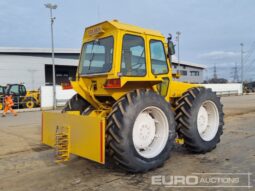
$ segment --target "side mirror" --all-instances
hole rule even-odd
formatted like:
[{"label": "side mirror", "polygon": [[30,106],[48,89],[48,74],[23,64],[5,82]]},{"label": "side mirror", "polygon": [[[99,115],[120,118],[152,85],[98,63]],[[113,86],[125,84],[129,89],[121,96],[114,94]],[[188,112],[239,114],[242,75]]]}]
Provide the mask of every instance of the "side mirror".
[{"label": "side mirror", "polygon": [[168,39],[167,37],[168,41],[168,55],[170,59],[171,55],[174,55],[175,53],[175,46],[172,40],[172,36],[170,33]]}]

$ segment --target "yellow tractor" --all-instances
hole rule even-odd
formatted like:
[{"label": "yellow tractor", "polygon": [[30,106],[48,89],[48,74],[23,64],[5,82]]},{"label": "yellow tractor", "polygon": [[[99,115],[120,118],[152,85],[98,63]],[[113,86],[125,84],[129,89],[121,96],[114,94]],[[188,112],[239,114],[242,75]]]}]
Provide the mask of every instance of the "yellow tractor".
[{"label": "yellow tractor", "polygon": [[108,162],[130,172],[145,172],[162,166],[169,157],[175,142],[184,142],[184,146],[192,152],[197,153],[206,153],[215,148],[223,132],[223,106],[214,92],[199,85],[183,83],[174,80],[177,75],[172,73],[170,58],[173,53],[173,44],[170,40],[166,41],[165,37],[160,32],[146,29],[112,20],[100,23],[85,29],[76,80],[71,83],[77,93],[67,103],[61,112],[44,112],[42,118],[42,142],[56,149],[56,162],[67,161],[71,153],[103,164]]}]

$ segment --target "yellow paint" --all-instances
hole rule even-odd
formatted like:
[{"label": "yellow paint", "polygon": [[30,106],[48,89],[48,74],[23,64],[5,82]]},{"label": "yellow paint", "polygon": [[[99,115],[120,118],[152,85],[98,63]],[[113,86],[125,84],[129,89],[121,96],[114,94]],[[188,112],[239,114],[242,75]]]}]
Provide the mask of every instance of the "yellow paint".
[{"label": "yellow paint", "polygon": [[[167,60],[168,66],[168,73],[161,75],[156,75],[152,74],[152,70],[151,65],[149,44],[150,40],[157,40],[161,41],[165,45],[165,49],[167,49],[165,37],[158,31],[146,29],[140,27],[122,23],[115,20],[111,21],[106,21],[87,28],[85,30],[83,40],[83,44],[94,40],[111,36],[114,38],[114,42],[113,63],[111,71],[105,74],[79,75],[79,69],[77,75],[77,80],[72,83],[74,89],[95,108],[100,109],[111,110],[103,103],[99,102],[96,98],[98,96],[109,96],[117,100],[128,92],[140,88],[151,88],[157,91],[156,85],[163,82],[163,78],[169,78],[169,82],[168,87],[164,87],[165,97],[166,101],[169,101],[173,98],[179,97],[190,88],[198,85],[193,84],[189,84],[181,83],[174,81],[174,79],[180,77],[175,75],[173,79],[171,64],[168,58]],[[147,71],[146,75],[142,77],[137,77],[119,76],[121,68],[122,46],[122,39],[125,34],[130,34],[139,36],[143,38],[145,42],[146,67]],[[104,88],[104,85],[108,79],[117,79],[119,78],[121,82],[121,88],[112,89],[108,89]],[[166,55],[168,50],[165,50]]]},{"label": "yellow paint", "polygon": [[[160,32],[122,23],[115,20],[113,21],[106,21],[87,28],[85,30],[83,40],[83,44],[94,40],[111,36],[114,38],[113,53],[112,68],[108,73],[100,74],[80,75],[81,66],[79,66],[76,77],[76,81],[72,82],[73,89],[96,109],[88,115],[90,116],[80,116],[78,112],[69,112],[64,114],[48,112],[44,112],[43,125],[43,143],[52,146],[54,146],[56,140],[55,135],[57,126],[70,127],[70,153],[75,154],[104,164],[105,148],[105,119],[111,110],[110,104],[106,102],[100,102],[97,97],[103,96],[112,100],[116,101],[129,92],[141,88],[149,88],[162,94],[167,102],[179,97],[190,88],[199,86],[195,84],[190,84],[174,81],[179,77],[177,74],[173,75],[170,61],[167,58],[168,70],[167,74],[153,75],[152,70],[150,56],[150,50],[149,46],[150,40],[157,40],[163,42],[165,49],[165,55],[167,52],[166,39]],[[123,36],[126,34],[136,35],[143,38],[145,43],[145,47],[146,75],[141,77],[122,76],[120,73],[121,69],[121,63]],[[106,89],[104,86],[109,79],[120,79],[120,88]],[[162,82],[161,90],[157,90],[159,86]],[[169,83],[163,81],[168,77]]]},{"label": "yellow paint", "polygon": [[33,100],[34,100],[36,105],[40,105],[40,95],[39,91],[27,91],[27,92],[25,96],[21,101],[23,101],[27,99],[33,98]]},{"label": "yellow paint", "polygon": [[175,141],[176,143],[181,145],[184,144],[184,139],[182,138],[176,138]]},{"label": "yellow paint", "polygon": [[55,147],[56,162],[58,163],[66,161],[68,161],[70,157],[70,127],[68,126],[58,126],[56,127],[55,140],[56,140]]},{"label": "yellow paint", "polygon": [[42,122],[42,143],[50,146],[55,148],[56,140],[56,133],[57,127],[70,127],[70,153],[104,164],[105,160],[105,118],[103,117],[80,116],[71,114],[65,114],[54,112],[44,112]]}]

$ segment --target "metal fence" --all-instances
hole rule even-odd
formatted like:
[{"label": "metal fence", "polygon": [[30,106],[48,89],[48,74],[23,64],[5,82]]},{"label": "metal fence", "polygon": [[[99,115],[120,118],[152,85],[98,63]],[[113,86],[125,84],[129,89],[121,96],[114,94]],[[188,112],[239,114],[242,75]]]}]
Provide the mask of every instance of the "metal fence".
[{"label": "metal fence", "polygon": [[[13,97],[13,100],[14,104],[13,109],[21,109],[29,108],[31,107],[27,107],[30,106],[33,108],[39,108],[40,106],[41,105],[37,104],[33,97],[17,96],[18,97]],[[2,109],[3,111],[5,103],[4,102],[4,96],[1,96],[0,99],[0,104],[1,102],[3,107]],[[33,107],[28,103],[29,101],[31,105],[31,103],[32,101],[34,105]]]}]

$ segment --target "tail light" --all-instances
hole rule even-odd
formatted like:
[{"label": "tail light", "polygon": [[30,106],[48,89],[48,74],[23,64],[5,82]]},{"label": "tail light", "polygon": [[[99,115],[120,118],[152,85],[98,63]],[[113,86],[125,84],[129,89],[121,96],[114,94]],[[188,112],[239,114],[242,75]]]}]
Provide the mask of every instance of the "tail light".
[{"label": "tail light", "polygon": [[63,90],[72,89],[73,89],[73,88],[70,82],[65,82],[67,83],[62,83],[61,85]]},{"label": "tail light", "polygon": [[116,78],[118,79],[112,79],[106,80],[106,83],[104,84],[104,88],[110,89],[113,88],[121,88],[121,82],[120,78]]}]

